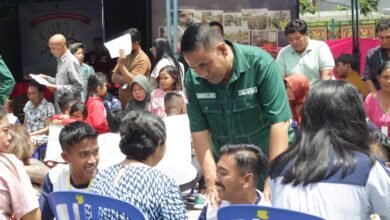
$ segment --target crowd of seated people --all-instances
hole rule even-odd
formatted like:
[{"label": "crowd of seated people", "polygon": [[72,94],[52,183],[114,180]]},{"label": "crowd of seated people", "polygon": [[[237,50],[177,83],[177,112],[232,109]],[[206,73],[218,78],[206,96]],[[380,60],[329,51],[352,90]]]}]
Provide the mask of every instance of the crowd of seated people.
[{"label": "crowd of seated people", "polygon": [[[298,19],[290,22],[284,31],[290,43],[273,62],[279,67],[281,80],[285,87],[286,105],[290,105],[291,115],[290,124],[295,130],[295,139],[290,142],[289,148],[270,161],[262,146],[245,142],[229,142],[221,146],[218,158],[215,152],[205,152],[215,157],[215,195],[202,196],[206,191],[201,192],[203,164],[198,165],[199,152],[194,152],[192,139],[198,131],[191,130],[191,121],[187,114],[186,77],[183,66],[174,56],[168,40],[156,38],[151,51],[158,61],[153,69],[141,47],[139,31],[132,28],[128,31],[134,38],[133,53],[127,56],[122,49],[111,80],[108,73],[96,72],[84,63],[84,48],[82,43],[73,44],[70,48],[85,70],[80,77],[83,81],[83,99],[79,100],[69,92],[55,97],[60,111],[55,112],[53,104],[45,99],[43,93],[45,87],[36,81],[30,81],[28,89],[28,101],[23,109],[25,114],[22,125],[14,124],[16,116],[8,115],[7,106],[0,107],[0,184],[5,190],[0,193],[5,202],[0,204],[0,217],[22,219],[54,219],[54,211],[50,208],[48,198],[51,192],[64,190],[89,192],[112,197],[133,204],[149,219],[187,219],[184,193],[198,186],[198,195],[203,197],[198,219],[216,219],[219,208],[235,204],[253,204],[293,210],[314,215],[326,219],[367,219],[376,214],[382,219],[390,219],[390,130],[390,60],[385,58],[377,68],[375,74],[376,90],[369,93],[366,83],[362,82],[354,69],[356,62],[351,55],[342,55],[336,59],[328,56],[326,45],[308,38],[306,23]],[[51,126],[60,126],[58,137],[58,155],[62,159],[49,168],[41,160],[32,157],[37,147],[47,142]],[[209,120],[225,104],[221,101],[208,106],[215,109],[202,108],[203,116]],[[206,103],[211,98],[219,98],[210,86],[210,91],[195,94],[196,98]],[[120,84],[120,99],[107,91],[110,80]],[[377,25],[383,25],[378,30],[390,35],[390,20],[385,19]],[[208,67],[212,60],[191,69],[201,68],[210,75],[218,74]],[[225,90],[227,84],[234,87],[234,77],[215,86],[219,90]],[[254,106],[245,103],[231,107],[236,111],[244,111]],[[117,214],[107,211],[101,211],[101,218],[112,219]],[[263,189],[259,185],[263,177],[259,174],[268,172],[268,177]],[[382,47],[386,58],[390,58],[390,47],[383,43]],[[303,62],[318,56],[322,62],[317,63]],[[335,65],[337,80],[331,79],[331,71]],[[239,97],[253,90],[238,90]],[[208,133],[210,139],[216,134]],[[255,93],[263,92],[259,87]],[[222,52],[215,57],[226,55]],[[213,30],[213,34],[221,34]],[[58,209],[60,213],[66,210]]]}]

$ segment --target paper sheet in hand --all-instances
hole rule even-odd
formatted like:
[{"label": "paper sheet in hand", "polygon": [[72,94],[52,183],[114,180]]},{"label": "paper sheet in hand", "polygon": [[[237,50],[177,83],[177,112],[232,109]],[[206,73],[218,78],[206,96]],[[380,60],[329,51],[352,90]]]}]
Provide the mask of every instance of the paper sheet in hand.
[{"label": "paper sheet in hand", "polygon": [[47,80],[37,75],[31,74],[29,74],[33,80],[37,81],[38,83],[46,86],[50,84]]},{"label": "paper sheet in hand", "polygon": [[126,34],[113,40],[109,41],[105,43],[104,44],[108,50],[112,59],[113,58],[119,57],[119,49],[123,49],[124,50],[126,55],[130,54],[132,49],[132,45],[131,38],[130,34]]}]

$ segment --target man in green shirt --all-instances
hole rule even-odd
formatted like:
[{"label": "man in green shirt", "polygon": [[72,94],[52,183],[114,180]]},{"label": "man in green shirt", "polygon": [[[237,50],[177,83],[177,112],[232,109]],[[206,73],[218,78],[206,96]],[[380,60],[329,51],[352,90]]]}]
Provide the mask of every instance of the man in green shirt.
[{"label": "man in green shirt", "polygon": [[[181,43],[181,50],[190,68],[187,72],[185,78],[185,86],[188,98],[188,104],[187,109],[190,121],[193,143],[197,157],[201,165],[206,182],[209,199],[212,203],[217,199],[215,182],[216,176],[216,167],[214,157],[218,159],[220,147],[227,143],[248,143],[257,145],[269,155],[270,162],[278,155],[287,149],[289,138],[289,121],[291,114],[285,88],[277,64],[269,54],[259,48],[236,44],[228,41],[224,41],[222,36],[207,24],[193,24],[184,32]],[[264,185],[264,192],[267,196],[269,187],[268,182]]]},{"label": "man in green shirt", "polygon": [[0,106],[3,106],[6,100],[12,91],[14,87],[15,83],[15,81],[12,74],[5,63],[0,54]]}]

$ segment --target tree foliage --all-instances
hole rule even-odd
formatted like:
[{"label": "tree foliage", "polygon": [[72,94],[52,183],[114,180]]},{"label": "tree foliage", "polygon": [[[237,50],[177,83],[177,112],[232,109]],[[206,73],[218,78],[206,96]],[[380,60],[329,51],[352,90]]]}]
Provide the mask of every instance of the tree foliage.
[{"label": "tree foliage", "polygon": [[[377,11],[378,10],[378,6],[382,0],[359,0],[360,13],[366,16],[368,14],[373,11]],[[315,8],[311,0],[299,0],[299,5],[300,13],[302,14],[309,13],[314,14],[316,11],[316,6]],[[346,10],[351,8],[347,6],[344,7],[340,5],[336,5],[336,10]]]},{"label": "tree foliage", "polygon": [[378,10],[378,6],[381,1],[382,0],[359,0],[360,12],[362,14],[366,16],[367,16],[367,14],[373,11],[377,11]]},{"label": "tree foliage", "polygon": [[311,0],[299,0],[299,9],[301,14],[309,13],[314,14],[316,11],[316,9],[312,3]]}]

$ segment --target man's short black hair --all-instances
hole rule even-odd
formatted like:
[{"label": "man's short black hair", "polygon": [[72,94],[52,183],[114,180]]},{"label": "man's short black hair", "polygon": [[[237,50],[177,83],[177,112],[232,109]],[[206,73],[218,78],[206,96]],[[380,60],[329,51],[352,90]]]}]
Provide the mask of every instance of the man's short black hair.
[{"label": "man's short black hair", "polygon": [[141,35],[140,31],[136,28],[131,28],[127,30],[123,33],[126,34],[130,34],[131,38],[131,40],[134,44],[134,42],[138,42],[139,45],[141,42]]},{"label": "man's short black hair", "polygon": [[291,34],[297,32],[298,32],[303,35],[307,33],[308,27],[307,29],[307,25],[305,21],[300,19],[294,19],[290,21],[285,28],[285,35]]},{"label": "man's short black hair", "polygon": [[72,149],[75,144],[79,143],[86,138],[97,138],[98,134],[96,130],[86,123],[81,121],[77,121],[64,126],[60,132],[59,136],[59,140],[62,150],[62,151],[71,152]]},{"label": "man's short black hair", "polygon": [[268,159],[264,152],[258,148],[255,144],[226,144],[221,147],[220,153],[221,157],[226,154],[234,154],[235,161],[238,168],[243,172],[248,172],[253,174],[255,186],[259,181],[261,172],[267,170]]},{"label": "man's short black hair", "polygon": [[377,34],[382,31],[389,29],[390,29],[390,18],[384,18],[380,20],[379,20],[377,24],[376,25],[375,31],[376,33]]},{"label": "man's short black hair", "polygon": [[357,70],[358,61],[353,55],[345,53],[343,53],[335,59],[335,63],[341,62],[345,65],[346,64],[350,64],[351,68],[355,70]]},{"label": "man's short black hair", "polygon": [[222,24],[216,21],[213,21],[209,23],[210,27],[217,26],[222,30],[222,33],[224,33],[224,29]]},{"label": "man's short black hair", "polygon": [[209,24],[194,23],[187,28],[182,37],[181,44],[181,52],[184,53],[188,52],[192,52],[196,50],[202,46],[206,49],[208,49],[211,43],[215,41],[220,42],[224,42],[224,39],[219,32],[211,28]]},{"label": "man's short black hair", "polygon": [[181,94],[177,92],[173,91],[169,91],[171,92],[167,92],[164,96],[164,104],[169,102],[170,101],[174,98],[176,97],[179,98],[183,98]]}]

